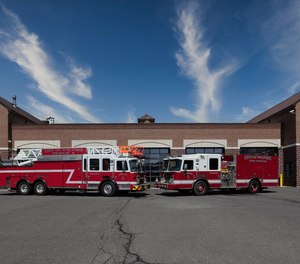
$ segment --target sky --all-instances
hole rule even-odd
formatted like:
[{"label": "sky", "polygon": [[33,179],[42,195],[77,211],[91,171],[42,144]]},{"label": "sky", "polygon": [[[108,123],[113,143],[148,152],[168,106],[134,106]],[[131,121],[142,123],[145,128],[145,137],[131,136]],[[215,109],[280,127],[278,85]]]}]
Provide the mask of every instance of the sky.
[{"label": "sky", "polygon": [[232,123],[245,122],[299,91],[300,85],[300,1],[292,0],[99,0],[0,0],[0,96],[10,101],[13,95],[17,95],[17,105],[40,119],[45,120],[49,117],[55,117],[55,123],[136,123],[138,117],[148,114],[155,118],[157,123]]}]

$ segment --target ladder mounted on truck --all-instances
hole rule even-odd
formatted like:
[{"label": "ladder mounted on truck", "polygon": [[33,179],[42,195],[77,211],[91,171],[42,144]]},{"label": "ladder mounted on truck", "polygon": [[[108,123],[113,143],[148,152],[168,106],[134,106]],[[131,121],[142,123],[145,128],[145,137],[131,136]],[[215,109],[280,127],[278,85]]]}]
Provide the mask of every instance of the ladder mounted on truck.
[{"label": "ladder mounted on truck", "polygon": [[121,156],[121,153],[119,147],[110,146],[106,146],[104,147],[87,147],[87,150],[88,154],[95,155],[113,155],[117,157]]},{"label": "ladder mounted on truck", "polygon": [[38,157],[42,155],[42,149],[20,149],[17,155],[11,160],[3,161],[2,163],[6,165],[13,165],[22,166],[27,165],[38,159]]},{"label": "ladder mounted on truck", "polygon": [[121,147],[113,146],[101,146],[97,147],[72,148],[65,148],[43,149],[19,149],[18,153],[11,162],[18,166],[22,166],[27,165],[33,162],[38,160],[40,156],[66,155],[86,154],[93,155],[110,155],[116,158],[123,156],[132,156],[139,157],[143,156],[144,152],[143,147],[137,146],[119,146]]},{"label": "ladder mounted on truck", "polygon": [[20,149],[19,153],[17,155],[14,159],[17,160],[33,160],[38,159],[36,158],[42,154],[42,150],[40,149]]}]

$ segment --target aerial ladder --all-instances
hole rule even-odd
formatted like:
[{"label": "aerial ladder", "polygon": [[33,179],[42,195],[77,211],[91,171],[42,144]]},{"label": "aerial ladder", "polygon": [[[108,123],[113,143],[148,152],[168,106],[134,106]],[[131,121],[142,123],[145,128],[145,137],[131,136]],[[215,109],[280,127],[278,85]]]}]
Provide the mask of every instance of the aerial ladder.
[{"label": "aerial ladder", "polygon": [[[98,147],[86,147],[87,153],[87,154],[94,155],[112,155],[116,157],[125,156],[129,156],[142,157],[144,153],[144,151],[143,147],[137,146],[122,146],[118,147],[116,146],[100,146]],[[18,166],[22,166],[27,165],[37,160],[40,156],[45,155],[47,155],[39,148],[36,148],[32,149],[19,149],[18,154],[14,157],[12,161],[8,161]],[[46,151],[47,149],[43,150]]]}]

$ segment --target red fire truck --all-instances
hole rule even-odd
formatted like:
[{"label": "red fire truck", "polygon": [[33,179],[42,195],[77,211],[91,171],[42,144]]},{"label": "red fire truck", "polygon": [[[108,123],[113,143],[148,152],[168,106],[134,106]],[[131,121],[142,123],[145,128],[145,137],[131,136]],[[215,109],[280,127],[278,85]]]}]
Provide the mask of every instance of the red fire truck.
[{"label": "red fire truck", "polygon": [[148,186],[142,168],[142,164],[139,158],[129,155],[123,156],[118,147],[99,147],[97,148],[70,148],[48,149],[21,149],[17,156],[13,160],[1,161],[0,166],[0,187],[6,187],[21,194],[25,195],[29,194],[33,191],[36,195],[44,195],[49,190],[63,191],[68,190],[99,191],[104,196],[111,196],[115,195],[117,191],[135,191],[146,190]]},{"label": "red fire truck", "polygon": [[189,154],[176,157],[170,157],[164,160],[164,168],[160,182],[156,182],[155,187],[170,190],[177,190],[182,192],[192,190],[197,195],[205,195],[209,190],[216,189],[247,189],[251,193],[255,193],[260,191],[265,188],[278,185],[278,156],[257,156],[247,155],[225,156],[218,154]]}]

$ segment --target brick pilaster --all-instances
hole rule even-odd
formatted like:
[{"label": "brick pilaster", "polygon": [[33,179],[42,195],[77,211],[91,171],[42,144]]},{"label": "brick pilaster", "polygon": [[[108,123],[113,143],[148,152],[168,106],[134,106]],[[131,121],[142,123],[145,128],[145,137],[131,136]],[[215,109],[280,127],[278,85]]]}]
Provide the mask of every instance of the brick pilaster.
[{"label": "brick pilaster", "polygon": [[296,178],[295,185],[298,187],[300,187],[300,146],[297,146],[296,149]]},{"label": "brick pilaster", "polygon": [[279,165],[279,175],[282,174],[284,174],[284,154],[283,149],[279,149],[278,151]]},{"label": "brick pilaster", "polygon": [[185,154],[185,149],[170,149],[170,155],[173,156],[179,156]]},{"label": "brick pilaster", "polygon": [[234,155],[232,156],[240,154],[240,150],[238,149],[225,149],[225,155]]}]

